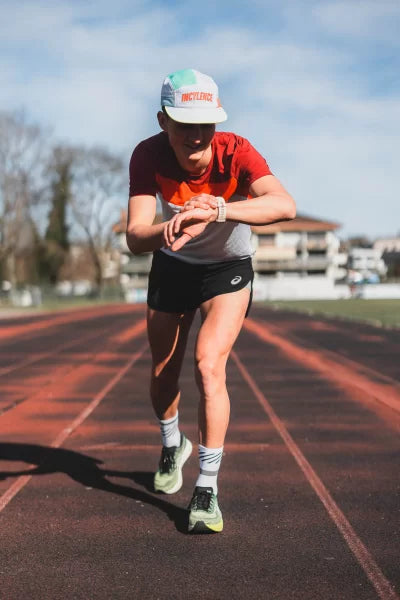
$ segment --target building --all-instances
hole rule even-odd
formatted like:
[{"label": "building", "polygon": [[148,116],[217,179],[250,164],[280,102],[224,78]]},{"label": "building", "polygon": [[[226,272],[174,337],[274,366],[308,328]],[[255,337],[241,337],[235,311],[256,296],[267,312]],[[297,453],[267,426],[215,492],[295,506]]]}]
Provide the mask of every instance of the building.
[{"label": "building", "polygon": [[340,241],[335,232],[341,226],[337,223],[318,219],[303,215],[298,215],[295,220],[268,225],[252,227],[255,252],[253,262],[256,275],[255,282],[255,299],[266,299],[332,298],[348,294],[347,287],[340,289],[335,283],[345,279],[346,273],[347,254],[340,251]]},{"label": "building", "polygon": [[387,278],[400,279],[400,237],[393,237],[391,238],[384,238],[376,239],[373,245],[373,248],[381,252],[382,258],[387,268]]},{"label": "building", "polygon": [[254,261],[255,271],[261,276],[289,277],[294,276],[306,277],[311,276],[322,276],[335,280],[342,279],[346,274],[343,268],[347,257],[339,252],[340,242],[335,232],[340,226],[336,223],[299,215],[293,221],[281,222],[270,225],[252,227],[255,250]]},{"label": "building", "polygon": [[[113,231],[117,238],[117,244],[120,254],[120,283],[124,291],[125,299],[129,302],[141,302],[146,300],[148,281],[148,274],[151,268],[152,254],[151,252],[138,255],[133,255],[127,246],[126,239],[127,214],[125,210],[121,210],[120,221],[113,226]],[[156,222],[160,222],[162,218],[161,215],[156,215]]]},{"label": "building", "polygon": [[378,248],[372,248],[354,247],[349,249],[348,258],[348,265],[349,273],[352,272],[358,275],[360,281],[378,282],[386,275],[387,267],[382,257],[382,250]]}]

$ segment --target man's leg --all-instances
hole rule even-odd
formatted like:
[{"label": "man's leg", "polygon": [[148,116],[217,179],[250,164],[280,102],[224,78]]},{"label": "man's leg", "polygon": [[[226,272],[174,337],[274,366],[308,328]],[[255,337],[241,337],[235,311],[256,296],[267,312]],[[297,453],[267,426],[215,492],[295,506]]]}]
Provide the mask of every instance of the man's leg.
[{"label": "man's leg", "polygon": [[221,531],[223,526],[222,517],[217,500],[217,479],[230,412],[230,404],[226,384],[226,363],[233,345],[241,329],[248,305],[250,292],[247,287],[236,292],[219,295],[204,303],[201,308],[203,322],[197,339],[195,360],[196,380],[200,393],[199,416],[199,443],[200,474],[197,480],[195,491],[190,507],[189,530],[206,531]]},{"label": "man's leg", "polygon": [[148,328],[148,335],[152,357],[150,392],[154,410],[159,420],[163,444],[163,448],[159,466],[154,479],[154,486],[157,491],[171,494],[179,490],[182,484],[182,466],[190,455],[192,446],[189,440],[179,431],[178,414],[178,408],[180,397],[179,378],[189,331],[194,316],[194,312],[180,314],[157,311],[149,308],[147,316]]}]

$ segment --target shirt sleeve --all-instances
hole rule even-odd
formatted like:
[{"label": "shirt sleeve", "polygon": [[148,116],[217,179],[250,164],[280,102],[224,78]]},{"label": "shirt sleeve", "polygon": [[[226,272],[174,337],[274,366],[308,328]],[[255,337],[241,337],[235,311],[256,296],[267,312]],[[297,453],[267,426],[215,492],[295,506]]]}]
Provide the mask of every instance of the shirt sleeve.
[{"label": "shirt sleeve", "polygon": [[134,150],[130,161],[129,170],[129,196],[142,195],[147,195],[156,196],[157,191],[156,174],[156,167],[153,153],[141,142]]},{"label": "shirt sleeve", "polygon": [[249,189],[253,182],[262,177],[268,175],[273,175],[268,164],[264,157],[254,148],[248,140],[242,138],[236,157],[236,168],[238,176],[239,187],[244,195],[248,195]]}]

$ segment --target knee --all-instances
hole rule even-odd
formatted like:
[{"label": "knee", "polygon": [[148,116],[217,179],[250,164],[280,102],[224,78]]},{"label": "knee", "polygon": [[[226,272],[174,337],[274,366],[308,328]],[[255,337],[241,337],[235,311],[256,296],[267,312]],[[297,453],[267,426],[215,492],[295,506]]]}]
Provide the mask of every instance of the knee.
[{"label": "knee", "polygon": [[225,361],[224,357],[213,354],[209,354],[205,355],[200,355],[196,356],[196,370],[197,376],[205,387],[211,386],[214,381],[219,383],[224,382],[226,378],[225,373]]}]

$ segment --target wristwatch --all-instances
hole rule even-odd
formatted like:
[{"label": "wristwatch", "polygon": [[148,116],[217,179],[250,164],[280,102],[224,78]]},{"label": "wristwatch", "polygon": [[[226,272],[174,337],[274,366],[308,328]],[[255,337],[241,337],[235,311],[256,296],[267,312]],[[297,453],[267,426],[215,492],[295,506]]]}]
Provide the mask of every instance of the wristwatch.
[{"label": "wristwatch", "polygon": [[224,198],[220,196],[218,196],[217,198],[216,196],[217,203],[217,207],[218,213],[217,217],[216,222],[226,222],[226,206]]}]

